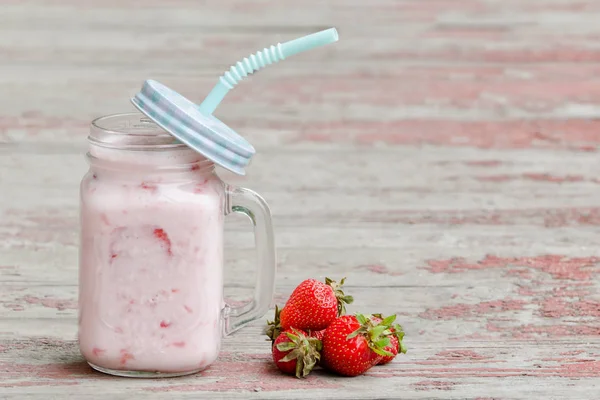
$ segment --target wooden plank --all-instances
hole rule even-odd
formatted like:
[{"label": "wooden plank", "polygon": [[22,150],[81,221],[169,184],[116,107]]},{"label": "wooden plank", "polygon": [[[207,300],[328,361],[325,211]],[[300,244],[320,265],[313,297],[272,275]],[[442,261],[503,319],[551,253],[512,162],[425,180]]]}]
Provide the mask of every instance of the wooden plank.
[{"label": "wooden plank", "polygon": [[[600,100],[600,2],[588,0],[380,0],[287,1],[255,0],[92,1],[4,0],[0,14],[0,136],[0,399],[97,398],[125,399],[202,398],[245,399],[464,398],[472,399],[595,398],[600,374],[600,252],[596,241],[600,223],[598,161]],[[260,328],[269,315],[224,340],[220,359],[209,369],[192,377],[163,380],[118,379],[91,372],[77,351],[78,184],[87,167],[84,158],[89,121],[101,115],[135,110],[128,100],[148,77],[159,80],[198,102],[232,63],[263,47],[332,26],[340,30],[340,43],[291,59],[253,75],[228,95],[216,114],[250,140],[259,151],[244,179],[219,170],[224,181],[258,190],[272,206],[277,241],[278,273],[274,303],[282,305],[296,284],[307,277],[348,277],[347,290],[357,298],[349,310],[396,313],[406,330],[409,353],[358,378],[337,378],[319,369],[305,381],[281,376],[274,367]],[[242,302],[250,296],[255,253],[249,223],[241,216],[231,216],[226,223],[226,298]]]}]

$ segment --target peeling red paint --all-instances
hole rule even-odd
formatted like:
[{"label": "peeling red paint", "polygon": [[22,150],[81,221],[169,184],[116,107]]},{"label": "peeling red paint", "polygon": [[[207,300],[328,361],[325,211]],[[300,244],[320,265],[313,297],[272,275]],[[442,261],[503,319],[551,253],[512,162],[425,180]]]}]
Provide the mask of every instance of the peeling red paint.
[{"label": "peeling red paint", "polygon": [[507,276],[515,276],[521,278],[527,279],[531,279],[532,278],[532,274],[530,270],[524,269],[508,269],[506,273]]},{"label": "peeling red paint", "polygon": [[569,301],[565,301],[560,298],[554,297],[548,297],[543,301],[541,313],[543,317],[558,318],[569,316],[586,317],[600,317],[600,302],[590,301],[592,300]]},{"label": "peeling red paint", "polygon": [[476,317],[484,314],[523,310],[521,309],[528,303],[522,300],[504,299],[503,300],[489,301],[483,302],[476,304],[459,304],[446,306],[436,309],[429,309],[424,312],[419,314],[419,318],[430,319],[448,319]]},{"label": "peeling red paint", "polygon": [[576,182],[581,182],[585,180],[584,176],[576,175],[557,176],[546,173],[524,173],[523,177],[530,180],[536,181],[551,182],[555,183]]},{"label": "peeling red paint", "polygon": [[29,364],[9,362],[0,362],[0,371],[3,379],[21,379],[25,376],[31,378],[50,379],[65,382],[79,378],[93,378],[95,375],[87,363],[83,361],[79,362],[69,363],[33,364]]},{"label": "peeling red paint", "polygon": [[272,377],[253,380],[238,380],[231,377],[220,379],[215,382],[210,382],[202,384],[191,384],[175,385],[160,387],[148,387],[142,389],[146,391],[159,392],[222,392],[226,391],[247,392],[267,392],[293,390],[309,389],[313,390],[318,389],[339,389],[341,385],[328,382],[324,379],[316,377],[316,373],[314,372],[305,379],[301,380],[296,378],[274,373]]},{"label": "peeling red paint", "polygon": [[491,255],[487,255],[483,259],[473,263],[461,258],[457,258],[442,260],[428,260],[426,269],[433,273],[460,273],[485,269],[490,268],[505,268],[509,266],[513,266],[526,267],[544,272],[551,275],[554,279],[561,279],[581,281],[585,281],[590,279],[594,273],[600,272],[599,269],[600,257],[576,257],[570,258],[560,255],[547,255],[532,257],[499,257]]},{"label": "peeling red paint", "polygon": [[[437,210],[401,210],[371,211],[366,215],[357,214],[356,219],[360,221],[393,224],[401,223],[406,224],[415,224],[464,225],[490,225],[494,226],[507,225],[527,225],[551,227],[578,226],[600,226],[600,208],[591,207],[589,208],[567,208],[503,209]],[[330,217],[336,214],[328,213]]]},{"label": "peeling red paint", "polygon": [[[483,323],[481,330],[490,335],[483,335],[479,332],[463,336],[462,340],[492,340],[498,336],[525,339],[546,337],[597,336],[600,331],[600,326],[595,325],[593,321],[579,319],[600,318],[600,304],[597,300],[589,299],[595,276],[600,273],[600,259],[596,257],[570,258],[558,255],[508,258],[487,255],[481,260],[473,262],[460,258],[441,260],[430,260],[425,268],[434,273],[462,273],[487,269],[499,269],[506,276],[519,281],[513,292],[525,299],[507,298],[495,301],[486,301],[474,304],[449,304],[443,307],[429,309],[419,314],[420,318],[437,320],[466,319]],[[563,318],[563,323],[550,325],[542,323],[519,324],[523,319],[514,313],[499,317],[494,316],[500,311],[523,311],[526,307],[544,319],[554,319]],[[564,318],[575,319],[570,322]]]},{"label": "peeling red paint", "polygon": [[27,295],[22,298],[22,300],[29,304],[40,305],[44,307],[57,309],[57,310],[61,311],[69,309],[77,309],[77,301],[70,299],[59,299],[53,298],[49,296],[43,298]]},{"label": "peeling red paint", "polygon": [[465,48],[458,50],[446,47],[440,50],[425,52],[418,50],[407,50],[394,53],[388,52],[377,53],[370,56],[375,60],[384,60],[388,61],[402,59],[409,59],[413,61],[452,60],[459,58],[463,62],[481,62],[511,64],[548,63],[595,63],[600,62],[600,51],[588,47],[582,44],[575,46],[571,43],[540,46],[534,48],[506,48],[502,47],[494,48]]},{"label": "peeling red paint", "polygon": [[568,351],[559,353],[560,355],[567,356],[572,356],[579,355],[585,353],[585,351],[583,350],[575,350],[571,351]]},{"label": "peeling red paint", "polygon": [[520,376],[543,377],[586,378],[595,378],[600,377],[600,361],[593,361],[588,361],[563,364],[555,366],[543,366],[539,367],[533,366],[529,368],[499,368],[475,366],[471,367],[413,368],[373,368],[366,372],[364,376],[369,376],[381,378],[404,377],[419,377],[433,379],[437,379],[441,378],[452,379],[468,377],[473,379],[478,378],[516,377]]},{"label": "peeling red paint", "polygon": [[406,361],[394,361],[396,365],[447,365],[470,364],[480,364],[501,363],[505,363],[507,360],[495,359],[492,357],[479,354],[471,350],[457,350],[448,350],[439,352],[423,361],[416,360]]},{"label": "peeling red paint", "polygon": [[390,271],[386,266],[377,264],[373,264],[373,265],[360,266],[359,268],[364,268],[374,273],[379,274],[393,276],[399,276],[403,274],[400,272]]},{"label": "peeling red paint", "polygon": [[[427,359],[429,360],[407,362],[395,361],[395,365],[446,365],[469,364],[487,364],[506,363],[506,360],[499,360],[487,359],[483,360],[469,359],[454,360],[448,359],[435,359],[431,360]],[[490,337],[486,337],[486,339],[490,340]]]},{"label": "peeling red paint", "polygon": [[268,392],[275,391],[309,389],[338,389],[341,385],[321,376],[321,371],[315,370],[305,379],[300,379],[282,374],[273,364],[269,352],[262,354],[248,354],[222,353],[216,362],[193,378],[192,382],[179,385],[172,385],[157,387],[148,387],[143,390],[155,392],[192,392],[201,391],[218,392],[230,390],[244,392],[263,391]]},{"label": "peeling red paint", "polygon": [[457,360],[462,360],[466,359],[471,360],[489,360],[491,357],[484,356],[475,352],[471,350],[449,350],[445,351],[439,352],[433,357],[429,357],[428,359],[444,359],[456,361]]},{"label": "peeling red paint", "polygon": [[592,360],[586,360],[584,361],[575,362],[573,363],[561,364],[560,368],[560,372],[561,376],[567,377],[571,377],[588,376],[600,377],[600,361]]},{"label": "peeling red paint", "polygon": [[506,182],[512,180],[512,176],[505,174],[501,175],[483,176],[479,176],[475,178],[481,182]]},{"label": "peeling red paint", "polygon": [[592,336],[596,337],[600,336],[600,326],[596,326],[580,323],[569,325],[536,325],[530,324],[514,326],[502,327],[488,322],[485,329],[490,332],[495,332],[518,339],[530,339],[538,337],[548,337],[552,338],[563,337],[575,337]]},{"label": "peeling red paint", "polygon": [[557,363],[562,363],[560,364],[569,363],[575,363],[586,362],[595,361],[594,359],[590,359],[574,358],[563,357],[557,358],[550,357],[548,358],[542,358],[538,360],[532,360],[535,361],[539,361]]},{"label": "peeling red paint", "polygon": [[520,295],[525,296],[533,296],[537,293],[530,288],[526,287],[521,287],[517,289],[517,293]]},{"label": "peeling red paint", "polygon": [[4,307],[13,311],[21,311],[25,310],[24,306],[20,305],[22,304],[10,303],[4,303],[3,305]]},{"label": "peeling red paint", "polygon": [[35,381],[14,382],[12,383],[0,383],[0,387],[8,388],[19,387],[27,387],[48,386],[71,386],[78,385],[80,382],[71,381],[65,382],[41,381],[37,380]]},{"label": "peeling red paint", "polygon": [[5,215],[12,217],[7,221],[3,219],[2,223],[7,230],[0,232],[0,241],[11,242],[11,248],[24,248],[35,250],[45,248],[44,244],[51,243],[60,244],[64,246],[77,246],[79,243],[76,233],[78,229],[78,220],[76,214],[70,213],[66,213],[65,209],[49,208],[36,208],[38,209],[28,211],[12,209],[5,210]]},{"label": "peeling red paint", "polygon": [[297,136],[296,141],[331,143],[351,143],[363,145],[373,145],[379,143],[394,145],[413,145],[428,144],[448,147],[453,146],[502,149],[535,148],[580,150],[581,145],[595,150],[600,144],[600,138],[597,134],[600,125],[600,121],[576,120],[535,120],[482,122],[425,119],[423,120],[373,121],[354,121],[311,123]]}]

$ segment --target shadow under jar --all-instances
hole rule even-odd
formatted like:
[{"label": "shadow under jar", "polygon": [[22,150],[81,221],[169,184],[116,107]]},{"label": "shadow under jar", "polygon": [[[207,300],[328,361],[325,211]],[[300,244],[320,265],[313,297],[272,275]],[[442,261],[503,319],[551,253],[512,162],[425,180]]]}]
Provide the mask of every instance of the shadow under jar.
[{"label": "shadow under jar", "polygon": [[[211,161],[181,143],[140,113],[108,115],[92,122],[87,156],[90,166],[80,185],[79,338],[80,351],[92,367],[108,374],[137,377],[160,377],[192,374],[202,370],[215,361],[219,353],[222,337],[261,317],[268,311],[273,295],[276,263],[270,211],[263,199],[251,190],[229,186],[219,178]],[[254,226],[259,268],[253,300],[239,307],[230,307],[223,301],[223,242],[224,216],[233,211],[248,214]]]}]

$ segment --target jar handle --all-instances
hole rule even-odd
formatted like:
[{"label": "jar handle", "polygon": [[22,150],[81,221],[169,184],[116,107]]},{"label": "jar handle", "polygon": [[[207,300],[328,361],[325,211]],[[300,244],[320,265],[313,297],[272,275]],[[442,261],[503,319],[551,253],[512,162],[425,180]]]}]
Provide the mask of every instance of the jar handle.
[{"label": "jar handle", "polygon": [[241,213],[249,217],[254,227],[254,232],[257,255],[257,272],[253,300],[241,306],[233,306],[226,304],[222,311],[223,321],[223,334],[226,336],[238,330],[247,324],[264,316],[269,309],[272,301],[275,287],[276,259],[273,229],[270,210],[264,199],[252,190],[227,185],[225,211],[226,215],[232,212]]}]

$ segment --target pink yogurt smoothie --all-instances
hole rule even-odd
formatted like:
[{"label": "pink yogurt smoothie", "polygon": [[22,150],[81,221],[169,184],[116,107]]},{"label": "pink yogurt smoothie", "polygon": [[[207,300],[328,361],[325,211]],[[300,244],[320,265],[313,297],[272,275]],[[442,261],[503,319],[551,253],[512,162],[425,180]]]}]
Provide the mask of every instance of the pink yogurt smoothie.
[{"label": "pink yogurt smoothie", "polygon": [[93,365],[110,370],[173,373],[194,372],[205,368],[217,358],[221,341],[221,312],[223,305],[223,249],[224,185],[214,172],[211,163],[188,149],[154,152],[109,149],[91,145],[90,170],[81,182],[81,226],[79,314],[79,342],[82,355]]}]

